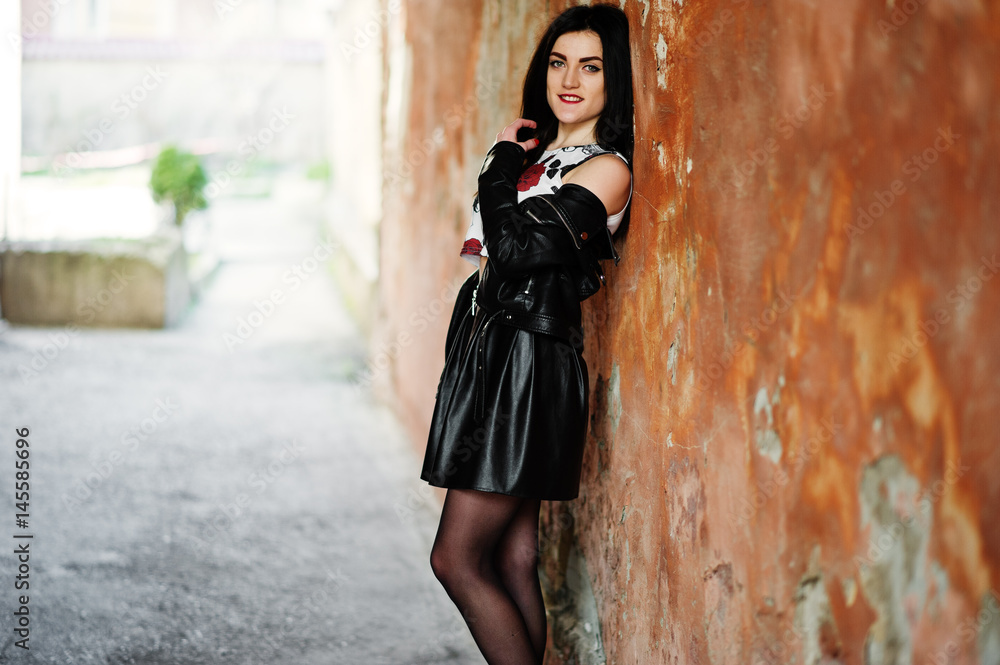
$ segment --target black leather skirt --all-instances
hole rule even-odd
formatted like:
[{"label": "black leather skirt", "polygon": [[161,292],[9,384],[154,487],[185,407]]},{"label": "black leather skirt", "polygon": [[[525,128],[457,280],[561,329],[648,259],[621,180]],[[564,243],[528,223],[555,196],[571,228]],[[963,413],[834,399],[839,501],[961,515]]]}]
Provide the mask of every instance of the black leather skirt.
[{"label": "black leather skirt", "polygon": [[[478,270],[460,287],[446,337],[445,362],[440,379],[420,478],[437,487],[471,489],[549,500],[571,500],[578,496],[589,409],[589,380],[585,361],[579,350],[557,337],[503,324],[501,318],[480,308],[472,315],[472,295],[478,285]],[[480,405],[476,404],[477,369],[480,365]]]}]

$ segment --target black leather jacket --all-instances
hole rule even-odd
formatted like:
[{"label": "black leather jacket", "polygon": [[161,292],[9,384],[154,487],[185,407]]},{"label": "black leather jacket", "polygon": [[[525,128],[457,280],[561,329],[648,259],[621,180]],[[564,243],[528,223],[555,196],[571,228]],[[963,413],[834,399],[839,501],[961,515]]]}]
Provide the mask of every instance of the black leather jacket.
[{"label": "black leather jacket", "polygon": [[531,196],[518,204],[516,184],[523,169],[524,149],[512,141],[500,141],[488,153],[478,179],[480,212],[483,224],[484,240],[489,256],[473,300],[473,314],[489,319],[483,324],[477,343],[477,419],[482,417],[483,373],[483,339],[490,326],[496,323],[560,337],[579,353],[584,350],[580,302],[598,291],[605,279],[599,260],[611,258],[619,262],[607,224],[607,212],[602,201],[587,188],[571,183],[561,186],[555,193]]}]

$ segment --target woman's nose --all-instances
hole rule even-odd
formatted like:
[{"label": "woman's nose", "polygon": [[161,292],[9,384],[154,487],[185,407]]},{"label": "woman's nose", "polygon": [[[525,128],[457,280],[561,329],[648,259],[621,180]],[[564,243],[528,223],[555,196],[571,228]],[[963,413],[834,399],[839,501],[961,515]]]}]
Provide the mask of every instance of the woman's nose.
[{"label": "woman's nose", "polygon": [[577,73],[571,68],[567,67],[564,75],[563,82],[563,86],[568,89],[577,87],[579,81]]}]

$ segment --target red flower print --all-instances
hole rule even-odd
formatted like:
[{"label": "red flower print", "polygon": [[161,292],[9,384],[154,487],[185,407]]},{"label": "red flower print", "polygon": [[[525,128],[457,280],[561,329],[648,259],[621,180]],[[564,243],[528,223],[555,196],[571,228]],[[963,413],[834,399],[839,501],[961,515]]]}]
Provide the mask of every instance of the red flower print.
[{"label": "red flower print", "polygon": [[460,255],[481,255],[482,245],[478,239],[474,238],[470,238],[464,242]]},{"label": "red flower print", "polygon": [[545,170],[544,164],[535,164],[523,171],[517,183],[517,190],[522,192],[527,191],[532,187],[538,184],[541,177]]}]

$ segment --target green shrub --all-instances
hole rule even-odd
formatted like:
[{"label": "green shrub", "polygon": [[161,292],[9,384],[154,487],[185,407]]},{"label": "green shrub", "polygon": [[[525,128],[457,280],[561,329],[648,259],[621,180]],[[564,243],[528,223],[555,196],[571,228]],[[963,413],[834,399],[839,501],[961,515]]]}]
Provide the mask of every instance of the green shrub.
[{"label": "green shrub", "polygon": [[189,211],[206,209],[208,204],[203,192],[208,180],[198,157],[190,153],[180,151],[174,144],[162,149],[155,161],[149,183],[154,201],[158,203],[165,200],[172,202],[174,209],[174,222],[180,227]]}]

